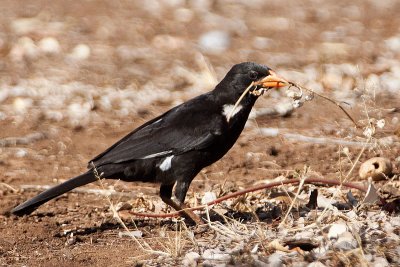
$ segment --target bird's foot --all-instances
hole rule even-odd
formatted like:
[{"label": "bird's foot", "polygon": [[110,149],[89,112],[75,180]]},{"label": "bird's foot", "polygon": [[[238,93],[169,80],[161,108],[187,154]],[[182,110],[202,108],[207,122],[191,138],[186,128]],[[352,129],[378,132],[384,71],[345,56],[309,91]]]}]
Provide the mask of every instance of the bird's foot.
[{"label": "bird's foot", "polygon": [[179,209],[178,211],[180,212],[181,216],[197,225],[200,225],[204,223],[202,219],[199,215],[196,214],[191,210],[184,204],[180,204],[176,203],[179,205]]},{"label": "bird's foot", "polygon": [[200,216],[196,214],[187,206],[183,203],[178,202],[173,200],[174,199],[167,198],[169,199],[164,198],[163,200],[166,204],[170,206],[179,212],[181,216],[188,220],[188,221],[193,223],[197,225],[203,224],[203,221]]}]

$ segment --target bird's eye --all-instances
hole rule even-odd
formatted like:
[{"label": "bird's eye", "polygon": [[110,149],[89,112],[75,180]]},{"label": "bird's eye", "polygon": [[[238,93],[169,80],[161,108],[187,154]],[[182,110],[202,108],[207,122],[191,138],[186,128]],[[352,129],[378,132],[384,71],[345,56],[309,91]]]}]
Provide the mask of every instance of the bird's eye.
[{"label": "bird's eye", "polygon": [[258,76],[258,73],[255,71],[250,71],[249,74],[248,73],[250,79],[252,80],[256,80]]}]

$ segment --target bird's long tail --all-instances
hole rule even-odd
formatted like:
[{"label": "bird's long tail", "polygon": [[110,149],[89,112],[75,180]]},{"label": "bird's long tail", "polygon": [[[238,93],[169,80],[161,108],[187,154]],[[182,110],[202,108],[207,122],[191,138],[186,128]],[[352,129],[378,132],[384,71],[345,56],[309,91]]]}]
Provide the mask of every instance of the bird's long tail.
[{"label": "bird's long tail", "polygon": [[93,182],[97,180],[91,169],[85,173],[70,179],[61,184],[55,186],[43,192],[29,200],[19,205],[10,211],[12,213],[19,216],[26,215],[31,213],[35,210],[41,205],[52,199],[77,187]]}]

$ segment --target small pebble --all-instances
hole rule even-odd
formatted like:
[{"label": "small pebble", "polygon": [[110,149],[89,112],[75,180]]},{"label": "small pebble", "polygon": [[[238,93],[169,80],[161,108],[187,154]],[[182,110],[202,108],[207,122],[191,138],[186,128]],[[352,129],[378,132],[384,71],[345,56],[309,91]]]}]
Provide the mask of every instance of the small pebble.
[{"label": "small pebble", "polygon": [[393,51],[396,52],[400,52],[400,36],[394,36],[390,38],[385,40],[384,42],[387,47],[388,48]]},{"label": "small pebble", "polygon": [[272,253],[268,258],[268,266],[275,267],[279,267],[284,266],[282,257],[283,259],[284,254],[279,252],[274,252],[276,253]]},{"label": "small pebble", "polygon": [[372,262],[370,266],[373,267],[383,267],[390,266],[389,262],[384,258],[382,257],[376,257],[373,262]]},{"label": "small pebble", "polygon": [[204,195],[201,200],[201,204],[204,205],[216,199],[217,199],[217,197],[215,193],[213,192],[205,192]]},{"label": "small pebble", "polygon": [[383,129],[385,125],[385,120],[383,119],[381,119],[377,121],[376,124],[376,125],[379,129]]},{"label": "small pebble", "polygon": [[230,46],[231,41],[229,33],[228,33],[224,31],[209,31],[211,32],[207,32],[200,36],[199,41],[198,41],[201,49],[206,53],[215,54],[221,53],[227,50]]},{"label": "small pebble", "polygon": [[73,49],[69,57],[75,60],[83,60],[88,59],[91,53],[91,50],[89,46],[85,44],[77,44]]},{"label": "small pebble", "polygon": [[45,37],[39,41],[38,46],[41,51],[46,54],[52,55],[60,53],[61,49],[60,45],[57,39],[56,39],[52,37]]},{"label": "small pebble", "polygon": [[138,230],[133,230],[135,231],[131,231],[127,232],[128,231],[119,232],[118,235],[120,238],[124,237],[128,237],[141,238],[143,235],[142,231]]},{"label": "small pebble", "polygon": [[14,111],[18,114],[25,114],[32,105],[33,103],[32,99],[28,98],[22,98],[18,97],[14,99],[13,105]]},{"label": "small pebble", "polygon": [[193,267],[197,266],[197,263],[200,258],[200,255],[198,253],[191,251],[193,252],[189,252],[185,255],[183,260],[182,261],[182,265],[186,267]]},{"label": "small pebble", "polygon": [[358,243],[357,241],[350,232],[343,232],[334,244],[334,247],[338,249],[345,250],[345,251],[348,250],[354,249],[358,247]]},{"label": "small pebble", "polygon": [[332,224],[330,228],[329,227],[328,238],[331,239],[336,239],[342,234],[348,231],[348,227],[343,223],[334,223],[336,224]]},{"label": "small pebble", "polygon": [[231,259],[231,255],[230,255],[226,253],[222,253],[218,250],[212,249],[208,249],[204,251],[202,255],[202,258],[206,260],[226,261],[228,261]]},{"label": "small pebble", "polygon": [[15,154],[16,157],[21,158],[22,158],[28,155],[28,152],[24,149],[18,149],[18,150]]}]

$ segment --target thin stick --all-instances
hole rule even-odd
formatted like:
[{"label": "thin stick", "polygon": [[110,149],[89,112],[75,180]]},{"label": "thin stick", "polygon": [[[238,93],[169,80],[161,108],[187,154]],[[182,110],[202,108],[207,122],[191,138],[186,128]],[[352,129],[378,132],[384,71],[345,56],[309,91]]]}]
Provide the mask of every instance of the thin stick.
[{"label": "thin stick", "polygon": [[296,194],[294,198],[295,199],[292,199],[290,206],[281,222],[280,221],[279,227],[283,226],[283,225],[285,222],[291,211],[292,210],[295,203],[303,187],[305,181],[305,177],[306,173],[304,173],[300,179],[298,189]]},{"label": "thin stick", "polygon": [[0,186],[3,186],[9,189],[14,192],[18,192],[16,191],[18,190],[9,185],[5,183],[1,182],[0,181]]},{"label": "thin stick", "polygon": [[[343,187],[341,186],[346,186],[345,184],[349,183],[347,182],[346,182],[354,170],[356,165],[359,161],[366,148],[369,143],[371,138],[369,138],[359,153],[356,159],[352,165],[352,166],[343,179],[340,179],[339,184],[339,190]],[[322,220],[323,216],[325,216],[325,215],[327,211],[328,207],[327,205],[318,217],[316,221],[319,222]],[[336,192],[331,196],[331,200],[332,199],[336,196],[338,191],[334,191]],[[368,191],[364,191],[365,193]]]},{"label": "thin stick", "polygon": [[[138,240],[136,237],[130,234],[130,231],[124,222],[123,222],[110,199],[106,194],[105,197],[108,203],[113,214],[113,218],[115,218],[120,224],[131,238],[135,241],[142,250],[149,253],[157,254],[167,256],[169,256],[169,254],[161,251],[153,250],[144,240],[144,246]],[[106,190],[102,181],[101,174],[99,174],[93,162],[92,161],[93,171],[93,172],[95,176],[98,180],[103,190]]]},{"label": "thin stick", "polygon": [[358,124],[352,117],[344,108],[340,103],[328,97],[318,93],[313,90],[300,85],[293,82],[289,82],[290,85],[298,88],[306,90],[322,98],[334,104],[339,107],[354,124],[357,127],[355,128],[360,128],[360,126]]},{"label": "thin stick", "polygon": [[227,122],[229,122],[235,110],[240,103],[241,101],[244,97],[254,85],[254,82],[252,82],[246,89],[242,94],[235,104],[228,117],[227,118]]},{"label": "thin stick", "polygon": [[[259,185],[255,186],[242,190],[229,194],[214,200],[204,205],[199,206],[185,209],[186,210],[191,210],[191,211],[204,209],[208,206],[220,203],[225,200],[243,195],[252,192],[274,187],[287,184],[299,184],[301,181],[301,179],[285,179],[287,180],[278,181]],[[367,188],[365,186],[350,182],[342,182],[334,179],[316,178],[306,178],[304,181],[305,184],[316,184],[339,185],[356,189],[362,192],[367,192]],[[176,217],[180,216],[180,212],[174,212],[166,214],[146,213],[138,213],[129,211],[129,214],[136,216],[154,218],[165,218]]]}]

